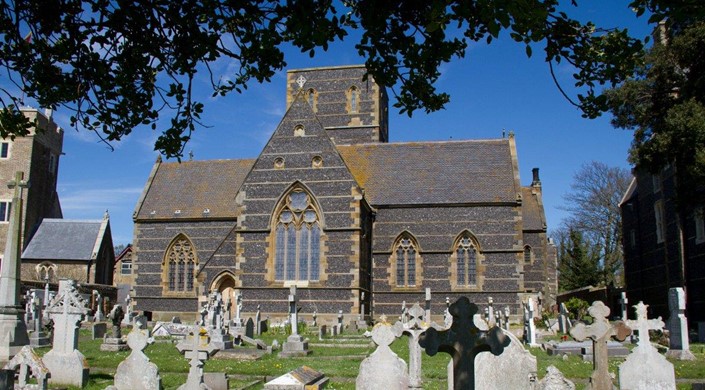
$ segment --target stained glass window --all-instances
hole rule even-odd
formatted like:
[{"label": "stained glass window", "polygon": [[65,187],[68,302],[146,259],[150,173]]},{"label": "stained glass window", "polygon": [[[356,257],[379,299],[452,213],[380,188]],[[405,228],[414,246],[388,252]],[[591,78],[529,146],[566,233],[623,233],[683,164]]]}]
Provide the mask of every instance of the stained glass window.
[{"label": "stained glass window", "polygon": [[320,238],[321,232],[319,218],[310,195],[299,189],[295,189],[285,197],[285,204],[279,213],[275,230],[276,237],[275,241],[275,256],[274,260],[275,276],[276,281],[315,281],[319,279],[320,267]]},{"label": "stained glass window", "polygon": [[396,283],[398,287],[412,287],[416,285],[416,271],[417,251],[411,239],[407,237],[403,237],[397,244],[395,252],[396,258]]},{"label": "stained glass window", "polygon": [[180,292],[189,292],[194,291],[194,281],[196,265],[197,265],[196,254],[192,244],[184,235],[179,235],[172,243],[167,252],[166,260],[167,264],[167,278],[169,291]]},{"label": "stained glass window", "polygon": [[458,240],[457,247],[455,252],[457,271],[457,285],[463,287],[469,287],[477,285],[477,249],[470,237],[466,236]]}]

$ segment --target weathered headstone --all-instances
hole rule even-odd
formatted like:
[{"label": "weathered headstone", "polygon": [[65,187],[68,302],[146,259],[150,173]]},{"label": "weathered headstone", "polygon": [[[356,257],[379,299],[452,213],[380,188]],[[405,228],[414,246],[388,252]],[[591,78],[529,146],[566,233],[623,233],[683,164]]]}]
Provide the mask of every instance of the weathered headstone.
[{"label": "weathered headstone", "polygon": [[649,320],[647,316],[647,306],[641,302],[634,306],[636,313],[636,321],[626,321],[631,328],[638,331],[639,337],[638,345],[619,367],[619,380],[621,389],[638,390],[676,390],[676,384],[674,366],[651,345],[649,334],[649,329],[660,330],[665,326],[661,318]]},{"label": "weathered headstone", "polygon": [[282,346],[282,350],[279,355],[282,358],[306,356],[312,352],[308,348],[308,340],[305,340],[302,336],[298,334],[298,312],[296,302],[297,302],[296,287],[292,286],[290,289],[290,293],[288,297],[289,307],[289,313],[291,328],[291,334],[283,344]]},{"label": "weathered headstone", "polygon": [[134,326],[144,330],[148,328],[148,321],[147,317],[143,314],[139,314],[135,316],[134,315],[133,320]]},{"label": "weathered headstone", "polygon": [[449,310],[450,304],[450,299],[451,298],[447,297],[445,298],[446,302],[446,309],[444,313],[444,328],[447,329],[451,327],[452,323],[452,317]]},{"label": "weathered headstone", "polygon": [[491,327],[495,326],[496,322],[495,312],[494,310],[493,303],[493,299],[492,297],[488,297],[488,305],[487,310],[488,312],[487,321],[490,327]]},{"label": "weathered headstone", "polygon": [[127,336],[127,344],[131,350],[130,355],[118,365],[114,378],[114,385],[105,389],[107,390],[161,390],[161,380],[158,367],[153,363],[149,359],[143,352],[146,347],[151,341],[146,331],[133,326],[131,331]]},{"label": "weathered headstone", "polygon": [[229,390],[229,380],[226,374],[222,373],[204,372],[204,385],[208,387],[209,390]]},{"label": "weathered headstone", "polygon": [[187,339],[181,340],[177,345],[177,349],[190,361],[190,367],[186,383],[180,386],[177,390],[203,390],[204,386],[203,371],[204,362],[219,350],[210,343],[207,331],[199,326],[194,326]]},{"label": "weathered headstone", "polygon": [[111,322],[112,325],[111,330],[111,337],[105,337],[103,342],[100,347],[100,351],[112,351],[110,352],[123,351],[129,349],[129,347],[123,339],[122,341],[121,324],[124,318],[124,312],[120,304],[113,307],[108,316],[108,318]]},{"label": "weathered headstone", "polygon": [[210,341],[214,346],[220,350],[233,349],[233,341],[231,336],[224,327],[224,319],[223,315],[224,307],[221,292],[214,292],[209,295],[207,321],[208,322],[206,327],[210,337]]},{"label": "weathered headstone", "polygon": [[264,390],[297,390],[301,389],[312,390],[324,389],[329,379],[321,373],[307,366],[302,366],[268,382],[264,386]]},{"label": "weathered headstone", "polygon": [[621,317],[622,321],[627,321],[628,319],[628,301],[627,297],[626,292],[621,292],[619,301],[621,309]]},{"label": "weathered headstone", "polygon": [[575,390],[575,384],[569,380],[565,378],[561,372],[554,366],[550,366],[546,368],[547,373],[543,379],[538,383],[537,390]]},{"label": "weathered headstone", "polygon": [[132,325],[132,321],[134,317],[135,313],[133,311],[133,307],[132,305],[133,301],[130,295],[128,293],[125,299],[125,316],[124,316],[122,324],[126,326],[128,326]]},{"label": "weathered headstone", "polygon": [[425,288],[425,308],[424,320],[426,324],[430,324],[431,322],[431,302],[432,296],[430,287],[426,287],[428,288]]},{"label": "weathered headstone", "polygon": [[568,333],[569,332],[572,325],[569,317],[569,313],[564,303],[560,303],[559,320],[559,331],[564,334]]},{"label": "weathered headstone", "polygon": [[20,260],[22,244],[22,214],[23,210],[22,189],[27,187],[27,181],[23,180],[24,172],[17,171],[14,180],[8,183],[8,188],[14,189],[9,225],[7,231],[5,250],[0,267],[0,361],[8,361],[25,346],[29,344],[29,340],[26,323],[24,321],[24,311],[20,303]]},{"label": "weathered headstone", "polygon": [[42,301],[36,293],[33,293],[34,297],[32,301],[33,320],[34,324],[34,330],[29,336],[30,346],[35,347],[40,347],[45,346],[51,344],[48,336],[44,330],[43,315],[43,305]]},{"label": "weathered headstone", "polygon": [[103,313],[103,298],[101,294],[96,290],[91,291],[94,297],[95,295],[95,313],[93,317],[93,322],[101,322],[105,320],[105,317]]},{"label": "weathered headstone", "polygon": [[537,380],[537,360],[535,356],[524,348],[521,341],[510,332],[502,329],[503,334],[511,341],[501,354],[496,356],[492,354],[482,353],[477,355],[475,359],[475,388],[486,390],[531,389],[535,386]]},{"label": "weathered headstone", "polygon": [[107,324],[104,322],[98,322],[100,323],[95,323],[91,324],[91,329],[92,339],[94,340],[99,339],[103,339],[107,333]]},{"label": "weathered headstone", "polygon": [[312,312],[312,321],[311,326],[315,327],[318,326],[317,321],[317,310],[314,310],[313,314]]},{"label": "weathered headstone", "polygon": [[[18,380],[18,386],[14,386],[19,390],[44,390],[48,389],[48,380],[51,374],[49,370],[44,364],[41,359],[30,346],[24,346],[4,367],[5,370],[11,370],[16,371],[19,367]],[[30,377],[35,379],[36,384],[29,384]],[[0,388],[5,389],[5,387],[0,386]]]},{"label": "weathered headstone", "polygon": [[478,310],[477,306],[469,301],[467,297],[461,297],[450,306],[450,313],[453,317],[453,323],[450,329],[441,331],[430,327],[420,338],[419,343],[426,351],[428,355],[433,356],[439,351],[449,353],[453,359],[453,388],[457,390],[464,389],[474,389],[475,381],[474,361],[477,354],[488,351],[496,355],[501,354],[510,341],[501,330],[495,327],[488,331],[480,331],[473,322],[473,317]]},{"label": "weathered headstone", "polygon": [[245,326],[245,336],[252,338],[254,337],[254,323],[252,319],[253,318],[249,318],[246,323]]},{"label": "weathered headstone", "polygon": [[669,306],[670,316],[668,322],[668,328],[670,332],[669,338],[670,342],[669,350],[665,356],[681,360],[695,360],[695,356],[691,352],[689,346],[689,338],[688,325],[685,313],[686,299],[684,289],[679,287],[669,289]]},{"label": "weathered headstone", "polygon": [[588,388],[594,390],[612,390],[613,386],[612,380],[609,372],[607,343],[610,338],[615,338],[622,342],[631,332],[630,328],[620,321],[614,327],[607,319],[611,310],[606,306],[600,301],[595,301],[587,311],[594,320],[591,325],[587,325],[580,323],[573,327],[570,332],[571,336],[580,342],[587,339],[593,340],[593,370]]},{"label": "weathered headstone", "polygon": [[[255,333],[258,337],[262,333],[261,326],[261,316],[260,305],[257,305],[257,311],[255,315]],[[248,336],[251,337],[253,336]]]},{"label": "weathered headstone", "polygon": [[71,385],[82,387],[88,382],[89,366],[84,356],[78,349],[78,332],[81,320],[88,312],[86,304],[76,289],[74,280],[60,280],[59,285],[59,290],[57,295],[47,307],[46,312],[54,323],[53,340],[53,348],[43,357],[43,361],[52,374],[50,380],[51,384]]},{"label": "weathered headstone", "polygon": [[323,324],[319,327],[319,332],[318,336],[319,340],[323,340],[324,336],[326,336],[327,332],[327,325]]},{"label": "weathered headstone", "polygon": [[510,322],[509,320],[511,312],[509,306],[506,306],[504,312],[504,329],[508,331],[510,330]]},{"label": "weathered headstone", "polygon": [[409,351],[409,388],[422,388],[421,371],[422,350],[419,341],[419,336],[428,329],[424,324],[424,318],[427,312],[420,307],[418,303],[413,305],[409,311],[410,320],[403,326],[399,323],[403,328],[403,333],[409,335],[408,343]]},{"label": "weathered headstone", "polygon": [[408,310],[407,306],[406,301],[403,301],[402,304],[401,310],[400,321],[403,323],[401,324],[406,324],[407,321],[408,323]]},{"label": "weathered headstone", "polygon": [[191,329],[191,326],[186,324],[167,322],[156,322],[152,331],[152,336],[157,337],[172,337],[182,339],[186,337]]},{"label": "weathered headstone", "polygon": [[402,329],[400,324],[392,326],[387,323],[383,322],[375,325],[372,331],[372,339],[378,346],[376,350],[361,363],[359,373],[356,379],[356,390],[398,389],[407,389],[409,385],[409,381],[406,363],[401,359],[391,350],[389,346],[401,333]]},{"label": "weathered headstone", "polygon": [[525,317],[524,316],[525,324],[525,342],[530,346],[535,347],[539,346],[536,340],[536,326],[534,320],[535,312],[536,308],[534,299],[530,297],[527,304],[524,309]]}]

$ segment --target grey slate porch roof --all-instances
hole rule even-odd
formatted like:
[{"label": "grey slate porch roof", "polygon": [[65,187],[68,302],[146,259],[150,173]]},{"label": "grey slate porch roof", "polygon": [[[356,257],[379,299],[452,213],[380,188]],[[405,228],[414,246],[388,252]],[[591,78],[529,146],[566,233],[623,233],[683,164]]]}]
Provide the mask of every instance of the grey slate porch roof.
[{"label": "grey slate porch roof", "polygon": [[62,260],[89,261],[93,259],[97,243],[102,242],[104,232],[101,228],[104,221],[100,220],[82,220],[44,219],[22,255],[22,260]]}]

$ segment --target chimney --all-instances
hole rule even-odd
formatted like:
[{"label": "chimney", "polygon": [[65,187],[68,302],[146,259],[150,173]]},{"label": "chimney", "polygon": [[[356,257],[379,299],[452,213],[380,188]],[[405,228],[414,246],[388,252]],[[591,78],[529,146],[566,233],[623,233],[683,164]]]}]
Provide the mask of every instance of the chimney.
[{"label": "chimney", "polygon": [[532,168],[533,178],[531,186],[534,187],[541,187],[541,182],[539,176],[539,168]]}]

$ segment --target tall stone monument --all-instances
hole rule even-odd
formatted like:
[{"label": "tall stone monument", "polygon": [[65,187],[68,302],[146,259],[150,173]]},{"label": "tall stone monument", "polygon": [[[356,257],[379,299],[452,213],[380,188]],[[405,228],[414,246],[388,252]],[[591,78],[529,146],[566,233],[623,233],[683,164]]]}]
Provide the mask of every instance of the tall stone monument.
[{"label": "tall stone monument", "polygon": [[283,344],[282,346],[282,350],[279,355],[281,357],[293,357],[306,356],[312,352],[308,348],[308,341],[298,334],[298,312],[296,303],[297,299],[296,292],[296,287],[293,285],[290,289],[290,293],[288,297],[289,305],[289,312],[291,328],[291,334]]},{"label": "tall stone monument", "polygon": [[46,312],[54,322],[53,343],[53,348],[43,357],[43,361],[52,374],[50,380],[50,384],[70,385],[82,387],[88,382],[89,367],[84,355],[77,349],[78,343],[78,333],[81,320],[88,312],[86,304],[76,289],[74,280],[60,280],[59,285],[59,291],[57,295],[47,307]]},{"label": "tall stone monument", "polygon": [[695,356],[691,352],[689,348],[689,336],[687,319],[685,315],[686,298],[684,289],[679,287],[669,289],[669,304],[670,316],[668,322],[668,326],[670,333],[670,349],[665,356],[681,360],[695,360]]},{"label": "tall stone monument", "polygon": [[422,388],[421,372],[422,354],[421,346],[419,344],[419,338],[423,332],[425,332],[427,328],[425,320],[426,312],[417,302],[409,309],[410,320],[403,327],[399,321],[398,326],[403,328],[403,333],[409,335],[408,343],[409,351],[409,388]]},{"label": "tall stone monument", "polygon": [[177,390],[197,390],[210,389],[204,383],[203,367],[206,360],[219,350],[210,343],[207,331],[199,326],[194,326],[188,337],[177,344],[177,349],[190,361],[190,367],[186,383],[180,386]]},{"label": "tall stone monument", "polygon": [[27,182],[23,180],[24,172],[16,172],[14,180],[8,183],[8,187],[14,190],[9,225],[7,234],[5,251],[0,271],[0,361],[6,362],[19,353],[22,347],[29,344],[27,328],[24,318],[25,311],[20,302],[20,261],[22,222],[22,189],[27,187]]}]

